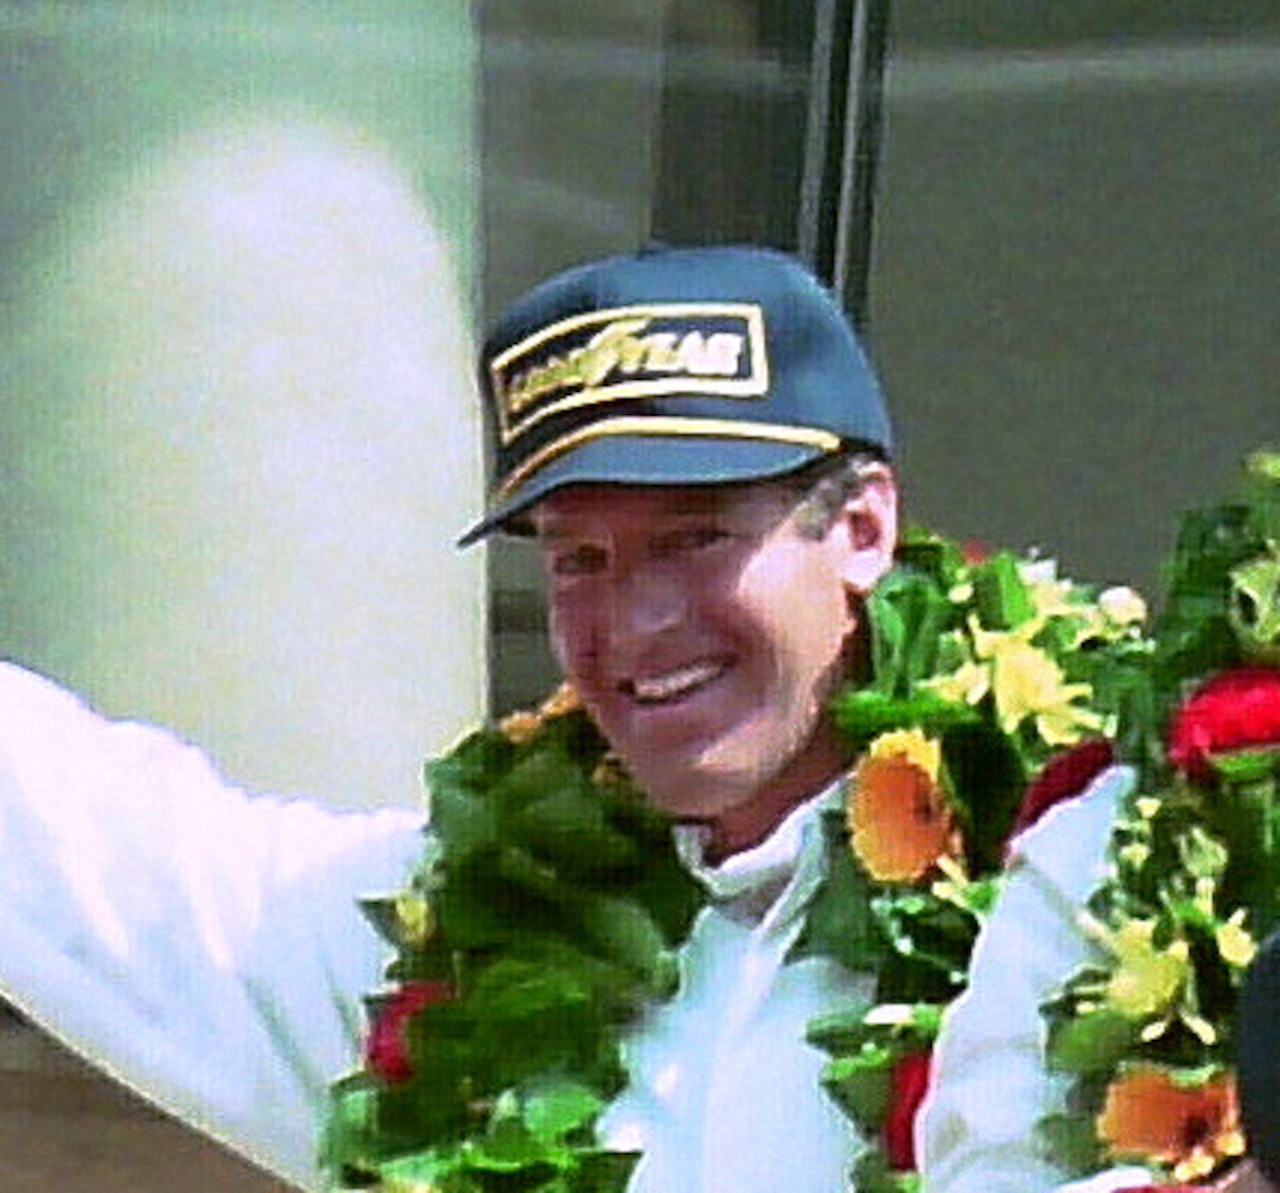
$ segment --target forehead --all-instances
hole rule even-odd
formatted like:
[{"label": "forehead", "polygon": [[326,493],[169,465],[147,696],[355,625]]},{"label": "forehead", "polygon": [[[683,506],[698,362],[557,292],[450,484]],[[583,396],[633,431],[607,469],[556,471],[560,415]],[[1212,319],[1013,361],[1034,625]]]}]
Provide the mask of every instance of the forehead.
[{"label": "forehead", "polygon": [[685,517],[747,515],[760,511],[776,509],[782,491],[778,485],[765,482],[742,484],[710,485],[640,485],[586,484],[570,486],[543,498],[532,511],[532,525],[538,537],[545,538],[591,526],[605,528],[632,527]]}]

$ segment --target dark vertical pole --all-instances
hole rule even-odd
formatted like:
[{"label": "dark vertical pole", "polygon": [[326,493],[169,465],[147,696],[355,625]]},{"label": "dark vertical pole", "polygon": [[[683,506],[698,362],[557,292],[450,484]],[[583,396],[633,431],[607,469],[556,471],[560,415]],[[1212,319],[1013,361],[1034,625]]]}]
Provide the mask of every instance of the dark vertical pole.
[{"label": "dark vertical pole", "polygon": [[890,0],[817,0],[812,58],[810,95],[796,239],[800,255],[841,295],[856,325],[864,327],[868,316],[868,284],[872,245],[875,179],[881,133],[883,82],[887,43]]}]

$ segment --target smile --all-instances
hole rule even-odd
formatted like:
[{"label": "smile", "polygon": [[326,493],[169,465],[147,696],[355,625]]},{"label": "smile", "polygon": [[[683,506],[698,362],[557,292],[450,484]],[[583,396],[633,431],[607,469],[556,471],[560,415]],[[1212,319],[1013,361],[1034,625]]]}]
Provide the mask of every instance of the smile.
[{"label": "smile", "polygon": [[660,675],[625,681],[621,686],[622,691],[644,705],[654,705],[670,703],[686,698],[716,680],[728,670],[728,663],[724,660],[706,660]]}]

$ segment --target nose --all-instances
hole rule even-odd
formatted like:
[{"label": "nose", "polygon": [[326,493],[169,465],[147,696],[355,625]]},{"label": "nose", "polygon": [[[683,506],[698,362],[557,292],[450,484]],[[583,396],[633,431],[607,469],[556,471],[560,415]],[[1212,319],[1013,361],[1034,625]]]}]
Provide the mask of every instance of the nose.
[{"label": "nose", "polygon": [[688,610],[688,590],[682,579],[660,560],[645,560],[617,577],[610,591],[609,623],[616,640],[648,639],[682,625]]}]

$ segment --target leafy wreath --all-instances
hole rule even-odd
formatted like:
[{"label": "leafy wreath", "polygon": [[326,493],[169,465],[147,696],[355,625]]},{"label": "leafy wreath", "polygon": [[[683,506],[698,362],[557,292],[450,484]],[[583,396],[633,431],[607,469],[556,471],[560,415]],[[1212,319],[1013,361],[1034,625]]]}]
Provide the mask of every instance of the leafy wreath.
[{"label": "leafy wreath", "polygon": [[1118,1160],[1146,1164],[1161,1181],[1181,1185],[1216,1176],[1246,1150],[1235,1083],[1235,1022],[1241,979],[1261,940],[1280,923],[1280,453],[1259,451],[1248,462],[1240,498],[1185,516],[1168,572],[1169,593],[1149,660],[1140,780],[1112,835],[1110,874],[1092,895],[1083,926],[1097,944],[1097,959],[1067,981],[1047,1008],[1050,1063],[1075,1079],[1069,1109],[1042,1122],[1047,1147],[1064,1166],[1082,1174]]},{"label": "leafy wreath", "polygon": [[[395,951],[385,990],[371,997],[363,1066],[335,1084],[322,1161],[334,1187],[398,1193],[485,1193],[513,1189],[552,1193],[623,1191],[639,1156],[602,1149],[593,1130],[601,1112],[626,1084],[622,1037],[646,1005],[676,994],[679,952],[704,899],[676,857],[666,819],[649,807],[615,765],[600,734],[564,690],[541,708],[476,731],[426,768],[431,823],[422,860],[406,890],[366,904],[370,918]],[[1093,590],[1057,577],[1053,561],[982,552],[926,532],[912,532],[901,545],[897,565],[868,601],[874,679],[836,698],[834,715],[860,760],[848,778],[846,809],[825,814],[826,872],[792,956],[822,954],[877,977],[874,1005],[836,1006],[809,1026],[809,1039],[830,1054],[822,1084],[868,1140],[851,1177],[863,1193],[917,1189],[910,1123],[927,1081],[929,1052],[944,1007],[963,988],[970,950],[999,883],[1005,841],[1039,806],[1080,786],[1044,765],[1056,750],[1124,723],[1147,644],[1141,634],[1143,603],[1130,589]],[[1110,747],[1096,742],[1084,749],[1094,770],[1110,760]]]}]

